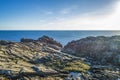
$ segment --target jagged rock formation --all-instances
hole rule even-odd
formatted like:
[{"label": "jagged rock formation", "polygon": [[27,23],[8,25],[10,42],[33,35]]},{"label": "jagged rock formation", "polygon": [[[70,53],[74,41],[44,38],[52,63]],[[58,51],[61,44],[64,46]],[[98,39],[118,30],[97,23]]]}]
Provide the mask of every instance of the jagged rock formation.
[{"label": "jagged rock formation", "polygon": [[[80,72],[83,79],[86,80],[98,80],[103,78],[106,77],[105,79],[109,78],[108,77],[112,80],[115,80],[120,77],[119,74],[119,72],[113,72],[116,70],[107,70],[105,74],[105,72],[103,69],[102,71],[100,66],[98,69],[99,73],[97,73],[96,69],[92,68],[85,62],[84,61],[85,58],[83,58],[76,56],[71,55],[67,53],[64,53],[60,51],[62,49],[62,45],[58,42],[53,39],[48,37],[49,36],[43,36],[43,37],[36,39],[38,40],[22,38],[20,42],[14,42],[2,40],[0,42],[0,80],[2,75],[2,80],[14,80],[18,79],[23,80],[33,80],[37,79],[44,80],[65,80],[65,77],[67,77],[68,72],[74,71]],[[80,56],[86,56],[86,55],[91,56],[89,53],[89,55],[86,53],[91,51],[89,50],[90,48],[93,53],[95,51],[93,50],[101,51],[101,48],[101,47],[98,46],[100,49],[94,49],[95,45],[94,44],[94,38],[97,38],[96,37],[92,37],[90,41],[86,39],[86,38],[82,40],[82,44],[83,44],[80,49],[82,49],[86,51],[87,52],[83,54],[84,51],[83,50],[81,54],[80,52]],[[63,47],[64,52],[68,52],[74,54],[76,53],[77,49],[79,50],[78,42],[74,41],[73,40],[72,45],[72,47],[70,42],[69,49],[71,51],[67,51],[67,45],[64,49]],[[119,40],[120,39],[116,38],[115,42],[116,43],[111,43],[112,46],[114,44],[114,47],[111,47],[111,49],[106,49],[110,52],[109,50],[111,50],[112,53],[114,48],[114,52],[119,51],[119,49],[115,46],[119,44]],[[117,63],[114,64],[118,64],[120,60],[119,59],[120,56],[119,55],[115,53],[113,61]],[[89,47],[87,51],[86,48],[88,46],[88,42],[89,43]],[[95,39],[96,43],[97,45],[98,43],[98,41]],[[101,41],[99,41],[99,46],[101,43]],[[104,49],[102,47],[103,52],[106,48]],[[103,45],[108,42],[106,41]],[[84,40],[85,42],[87,44],[84,44]],[[117,39],[118,41],[117,43],[116,41]],[[111,75],[113,79],[111,79]],[[109,58],[104,57],[107,59]],[[92,45],[94,46],[90,47]],[[96,72],[96,73],[94,72],[95,70]],[[81,45],[81,40],[80,43]]]},{"label": "jagged rock formation", "polygon": [[[30,76],[32,75],[37,76],[35,75],[42,76],[46,76],[46,78],[49,74],[49,76],[56,75],[63,75],[59,73],[62,71],[60,70],[64,69],[65,65],[63,65],[73,59],[76,59],[76,57],[72,56],[71,55],[60,52],[60,50],[62,47],[62,45],[58,42],[47,36],[44,36],[36,40],[32,39],[28,39],[24,38],[21,39],[21,42],[13,42],[1,40],[0,43],[0,78],[1,80],[1,75],[5,77],[11,79],[9,80],[14,80],[14,78],[16,79],[21,78],[21,76],[25,75]],[[31,80],[35,80],[35,77],[34,79]],[[80,64],[85,64],[83,63],[82,63]],[[82,70],[84,70],[83,68]]]},{"label": "jagged rock formation", "polygon": [[54,39],[44,35],[44,36],[41,37],[36,40],[32,39],[23,38],[22,37],[21,42],[26,43],[32,42],[33,43],[38,43],[36,44],[41,43],[43,43],[41,44],[46,45],[55,49],[60,50],[62,48],[62,44],[61,44],[58,42],[54,40]]},{"label": "jagged rock formation", "polygon": [[[6,71],[10,71],[14,73],[18,74],[21,69],[23,69],[23,71],[28,73],[30,73],[28,72],[33,73],[37,71],[33,70],[33,66],[36,66],[36,68],[43,72],[56,72],[55,70],[51,68],[44,65],[43,64],[42,60],[37,67],[35,63],[32,63],[33,61],[35,62],[36,58],[37,59],[41,60],[40,59],[45,57],[46,58],[51,54],[53,57],[55,52],[54,49],[58,50],[62,48],[62,45],[56,41],[51,38],[47,37],[48,36],[44,36],[38,39],[39,40],[27,39],[23,38],[22,37],[21,42],[13,42],[2,40],[0,42],[0,71],[1,69],[0,74],[4,74],[2,72]],[[53,54],[50,53],[54,52]],[[62,56],[61,58],[63,58]]]},{"label": "jagged rock formation", "polygon": [[92,58],[97,61],[102,63],[103,64],[109,64],[116,65],[120,66],[120,36],[115,36],[109,37],[99,36],[97,37],[88,37],[78,40],[70,42],[61,50],[64,52],[69,53],[77,56],[88,57]]}]

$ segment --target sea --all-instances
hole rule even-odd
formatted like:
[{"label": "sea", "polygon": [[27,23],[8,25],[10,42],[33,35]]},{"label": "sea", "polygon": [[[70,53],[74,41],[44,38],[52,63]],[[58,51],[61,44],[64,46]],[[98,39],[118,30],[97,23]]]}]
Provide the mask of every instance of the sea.
[{"label": "sea", "polygon": [[92,36],[96,37],[97,36],[111,36],[120,35],[120,31],[107,31],[91,30],[73,30],[69,31],[65,30],[0,30],[0,40],[6,40],[16,42],[20,42],[20,39],[23,38],[35,39],[35,40],[43,36],[44,35],[48,36],[54,39],[55,40],[56,40],[62,44],[65,45],[69,42],[73,40],[76,40],[87,37]]}]

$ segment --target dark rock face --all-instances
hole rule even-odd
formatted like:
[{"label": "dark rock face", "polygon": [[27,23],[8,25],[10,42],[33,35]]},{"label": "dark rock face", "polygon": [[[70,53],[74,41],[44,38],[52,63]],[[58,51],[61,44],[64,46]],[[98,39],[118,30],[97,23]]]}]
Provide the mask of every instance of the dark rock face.
[{"label": "dark rock face", "polygon": [[35,40],[31,39],[22,38],[21,41],[22,42],[33,42]]},{"label": "dark rock face", "polygon": [[64,47],[62,51],[65,52],[78,56],[86,57],[90,57],[94,59],[95,60],[97,60],[104,64],[109,63],[107,64],[111,63],[116,65],[120,65],[120,55],[119,57],[120,53],[120,36],[115,36],[109,37],[100,36],[96,37],[89,37],[85,38],[75,41],[70,42]]},{"label": "dark rock face", "polygon": [[0,40],[0,45],[4,45],[11,44],[14,43],[9,41],[4,40]]}]

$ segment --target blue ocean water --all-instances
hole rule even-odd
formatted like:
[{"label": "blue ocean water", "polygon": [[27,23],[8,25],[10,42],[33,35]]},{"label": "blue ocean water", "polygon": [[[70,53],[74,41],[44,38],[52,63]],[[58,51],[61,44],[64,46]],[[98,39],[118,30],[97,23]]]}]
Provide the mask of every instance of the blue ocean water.
[{"label": "blue ocean water", "polygon": [[19,42],[21,38],[28,38],[37,39],[42,36],[45,35],[46,35],[53,38],[58,41],[64,45],[73,40],[75,40],[83,38],[90,36],[107,36],[120,35],[120,31],[51,31],[47,30],[49,31],[46,30],[46,31],[37,30],[33,31],[35,30],[29,31],[31,30],[24,30],[22,31],[18,30],[12,31],[6,30],[8,31],[0,31],[0,40],[7,40],[12,41]]}]

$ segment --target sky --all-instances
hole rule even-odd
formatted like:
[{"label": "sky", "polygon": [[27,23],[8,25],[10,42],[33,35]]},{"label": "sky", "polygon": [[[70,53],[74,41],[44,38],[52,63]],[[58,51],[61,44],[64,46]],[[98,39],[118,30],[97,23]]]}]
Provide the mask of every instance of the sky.
[{"label": "sky", "polygon": [[120,30],[120,0],[0,0],[0,30]]}]

